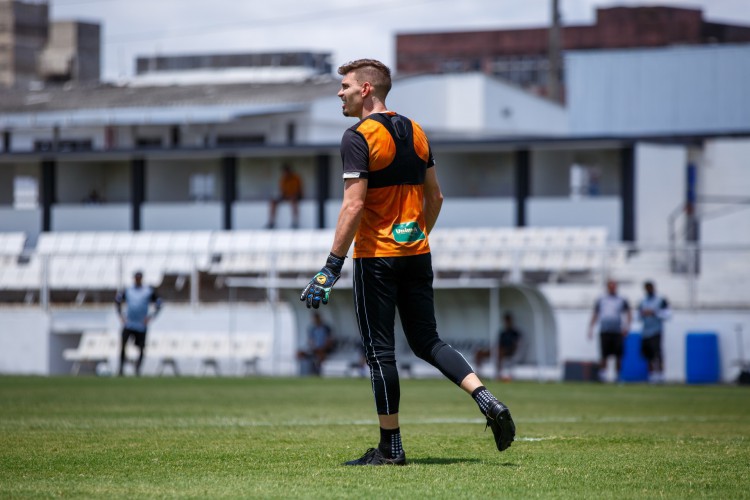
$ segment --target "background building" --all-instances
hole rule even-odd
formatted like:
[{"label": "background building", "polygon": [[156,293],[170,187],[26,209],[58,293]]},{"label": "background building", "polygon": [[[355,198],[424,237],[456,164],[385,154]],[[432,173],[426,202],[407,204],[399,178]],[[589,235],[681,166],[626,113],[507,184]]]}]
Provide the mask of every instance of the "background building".
[{"label": "background building", "polygon": [[27,84],[38,79],[38,69],[39,57],[47,42],[49,27],[48,13],[49,9],[47,2],[24,2],[16,0],[0,0],[0,85],[9,86],[18,86]]},{"label": "background building", "polygon": [[72,81],[84,83],[98,82],[101,74],[101,32],[100,25],[96,23],[73,21],[55,21],[50,24],[49,39],[41,55],[38,72],[41,79],[47,82],[68,82]]},{"label": "background building", "polygon": [[[286,66],[280,54],[229,56],[170,56],[142,61],[142,74],[129,85],[53,85],[4,89],[0,106],[0,326],[0,373],[65,373],[71,366],[60,354],[88,331],[113,332],[117,329],[111,301],[115,289],[129,282],[133,268],[143,269],[170,304],[152,333],[218,335],[239,331],[238,325],[274,339],[273,349],[259,365],[264,374],[295,374],[296,333],[307,323],[307,310],[299,306],[298,292],[327,256],[343,190],[339,144],[343,131],[355,122],[341,115],[338,77],[325,73],[327,54],[301,53]],[[470,356],[477,345],[496,336],[501,308],[512,309],[519,328],[532,333],[519,358],[519,373],[527,377],[558,378],[564,361],[596,359],[596,344],[584,340],[592,305],[607,278],[619,279],[621,291],[635,303],[645,279],[654,280],[677,312],[666,337],[668,380],[685,380],[685,332],[712,330],[721,338],[722,378],[729,381],[735,368],[735,331],[747,322],[750,298],[747,158],[750,154],[750,126],[745,87],[749,44],[567,51],[569,98],[565,107],[482,70],[399,76],[388,99],[389,107],[417,119],[430,137],[446,199],[432,239],[439,316],[446,339]],[[291,164],[305,184],[299,229],[263,230],[282,166]],[[335,299],[326,309],[351,347],[357,345],[346,270]],[[653,44],[686,39],[697,10],[666,9],[686,16],[671,36],[654,35]],[[282,204],[276,227],[290,227],[290,209]],[[414,367],[432,373],[398,346]],[[727,40],[732,27],[718,29]],[[662,11],[624,9],[625,13]]]},{"label": "background building", "polygon": [[673,134],[745,131],[750,129],[750,100],[746,83],[750,77],[750,44],[720,44],[664,47],[648,49],[619,49],[588,51],[569,51],[565,58],[566,71],[567,103],[570,119],[571,133],[578,135],[627,134]]},{"label": "background building", "polygon": [[101,70],[100,27],[97,23],[71,21],[49,21],[49,6],[47,1],[32,2],[27,0],[0,0],[0,85],[7,87],[28,87],[31,83],[48,82],[99,82]]},{"label": "background building", "polygon": [[[495,30],[490,31],[402,33],[396,35],[396,69],[401,74],[422,74],[479,71],[500,77],[540,94],[545,94],[549,69],[549,30],[545,26],[536,28]],[[660,6],[643,7],[617,7],[597,9],[596,24],[589,26],[563,26],[559,32],[562,51],[647,47],[651,48],[667,46],[736,43],[750,41],[750,27],[709,22],[703,19],[701,10]]]},{"label": "background building", "polygon": [[332,69],[330,52],[259,52],[248,53],[143,56],[136,59],[136,77],[131,83],[135,85],[163,85],[207,83],[227,83],[243,81],[287,83],[291,81],[302,81],[318,77],[330,77]]}]

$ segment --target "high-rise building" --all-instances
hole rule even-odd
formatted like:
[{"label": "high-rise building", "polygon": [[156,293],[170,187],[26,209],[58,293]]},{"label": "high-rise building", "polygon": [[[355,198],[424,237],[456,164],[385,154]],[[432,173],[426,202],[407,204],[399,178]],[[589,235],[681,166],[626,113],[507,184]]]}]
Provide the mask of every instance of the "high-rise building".
[{"label": "high-rise building", "polygon": [[100,24],[74,21],[49,21],[49,5],[47,1],[19,0],[0,0],[0,86],[11,87],[21,87],[37,81],[98,81],[100,77]]},{"label": "high-rise building", "polygon": [[0,0],[0,86],[20,86],[38,79],[38,65],[39,55],[46,45],[48,37],[49,23],[48,17],[49,7],[47,1],[39,2],[8,0]]},{"label": "high-rise building", "polygon": [[101,72],[100,35],[100,25],[96,23],[91,23],[75,21],[55,21],[50,24],[49,38],[48,43],[41,56],[39,68],[39,76],[46,81],[68,81],[93,82],[99,81]]}]

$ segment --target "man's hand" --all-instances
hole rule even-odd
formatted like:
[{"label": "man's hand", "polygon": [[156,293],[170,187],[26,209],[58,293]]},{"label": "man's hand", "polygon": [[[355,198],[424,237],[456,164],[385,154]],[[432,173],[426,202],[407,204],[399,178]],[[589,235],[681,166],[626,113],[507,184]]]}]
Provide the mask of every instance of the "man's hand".
[{"label": "man's hand", "polygon": [[300,301],[305,301],[308,309],[311,308],[318,309],[321,302],[324,304],[328,303],[331,290],[333,286],[340,277],[342,267],[343,267],[345,257],[340,257],[330,254],[325,265],[310,281],[303,291],[300,297]]}]

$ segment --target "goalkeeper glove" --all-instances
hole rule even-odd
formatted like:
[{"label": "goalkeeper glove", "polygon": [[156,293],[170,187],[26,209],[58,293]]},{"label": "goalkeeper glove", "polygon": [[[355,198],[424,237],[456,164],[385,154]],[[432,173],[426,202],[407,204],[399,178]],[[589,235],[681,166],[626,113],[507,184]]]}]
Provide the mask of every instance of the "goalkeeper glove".
[{"label": "goalkeeper glove", "polygon": [[306,301],[307,309],[311,308],[318,309],[321,302],[324,304],[328,303],[331,290],[333,286],[340,277],[342,267],[344,263],[345,257],[338,257],[331,253],[328,257],[325,265],[310,281],[303,291],[300,297],[300,301]]}]

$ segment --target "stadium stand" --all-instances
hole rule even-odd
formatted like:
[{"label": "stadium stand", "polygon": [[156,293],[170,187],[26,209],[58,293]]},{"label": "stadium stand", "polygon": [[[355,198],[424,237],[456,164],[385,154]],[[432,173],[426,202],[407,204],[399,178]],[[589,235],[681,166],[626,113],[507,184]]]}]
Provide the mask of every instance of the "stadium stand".
[{"label": "stadium stand", "polygon": [[173,375],[180,376],[180,369],[178,362],[180,359],[188,356],[187,348],[188,344],[183,333],[169,333],[161,332],[158,334],[151,333],[147,338],[146,352],[149,357],[158,360],[157,375],[163,375],[167,367],[170,367]]},{"label": "stadium stand", "polygon": [[26,240],[26,235],[22,232],[9,232],[5,233],[0,233],[0,266],[12,265],[14,263],[18,261],[22,254]]},{"label": "stadium stand", "polygon": [[[111,292],[127,283],[135,270],[142,270],[149,283],[158,286],[168,277],[178,290],[195,271],[202,274],[209,282],[220,283],[220,278],[233,275],[264,277],[273,272],[282,277],[295,278],[317,271],[328,254],[333,235],[333,230],[247,230],[239,231],[53,232],[40,235],[35,249],[22,261],[19,257],[23,251],[23,233],[7,233],[0,242],[3,259],[0,264],[0,290],[21,290],[38,289],[45,280],[51,291],[84,292],[90,291]],[[626,264],[626,247],[608,244],[606,228],[546,227],[541,228],[497,228],[437,229],[430,235],[436,274],[447,276],[500,278],[510,276],[532,282],[561,281],[591,278]]]},{"label": "stadium stand", "polygon": [[[266,359],[271,355],[272,336],[268,333],[258,332],[239,332],[231,334],[224,332],[166,332],[157,330],[149,333],[145,352],[146,360],[155,362],[155,375],[164,375],[169,367],[175,376],[185,373],[184,365],[197,362],[198,366],[195,375],[205,376],[212,373],[218,376],[231,374],[222,370],[222,366],[231,366],[231,362],[238,363],[240,368],[236,374],[245,375],[258,374],[258,365],[261,360]],[[119,335],[101,331],[87,331],[82,334],[77,347],[63,350],[63,359],[72,363],[71,374],[78,375],[84,366],[90,366],[95,370],[111,372],[112,367],[111,363],[119,359]],[[126,363],[132,362],[139,355],[132,341],[126,347]]]},{"label": "stadium stand", "polygon": [[71,374],[77,375],[83,365],[89,364],[93,366],[95,370],[99,364],[106,364],[108,369],[112,369],[109,365],[111,359],[116,356],[119,351],[119,341],[117,337],[106,332],[86,332],[82,334],[79,344],[76,348],[66,349],[63,352],[63,359],[72,362]]},{"label": "stadium stand", "polygon": [[258,374],[258,364],[261,359],[267,358],[271,355],[272,339],[271,334],[265,333],[255,333],[253,334],[239,334],[235,335],[230,338],[230,345],[232,356],[242,363],[244,370],[244,375]]},{"label": "stadium stand", "polygon": [[542,228],[493,228],[450,230],[436,230],[430,235],[435,269],[440,272],[467,274],[494,274],[514,271],[538,275],[533,281],[560,280],[578,274],[600,273],[604,268],[610,270],[625,263],[625,249],[608,245],[606,228],[546,227]]}]

